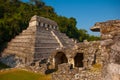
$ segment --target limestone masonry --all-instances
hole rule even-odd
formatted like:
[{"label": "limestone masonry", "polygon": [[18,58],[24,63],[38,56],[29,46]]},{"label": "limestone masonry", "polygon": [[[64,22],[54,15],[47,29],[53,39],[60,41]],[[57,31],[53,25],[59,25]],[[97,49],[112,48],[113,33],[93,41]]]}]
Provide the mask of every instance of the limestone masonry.
[{"label": "limestone masonry", "polygon": [[47,60],[51,52],[57,49],[70,47],[74,45],[74,44],[73,40],[68,38],[64,33],[62,33],[58,30],[58,26],[57,23],[49,19],[42,17],[36,16],[36,15],[32,17],[29,23],[29,27],[25,30],[23,30],[23,32],[17,36],[8,43],[8,47],[3,51],[2,56],[5,59],[2,59],[3,62],[12,67],[23,65],[30,65],[37,61]]},{"label": "limestone masonry", "polygon": [[49,19],[41,17],[34,15],[31,19],[29,23],[29,27],[20,34],[13,39],[8,43],[8,47],[3,51],[1,61],[6,64],[12,67],[23,67],[27,66],[27,68],[36,72],[42,72],[46,74],[53,72],[52,73],[52,80],[120,80],[120,20],[112,20],[104,22],[99,22],[94,25],[91,29],[93,31],[99,31],[101,34],[101,40],[99,41],[94,41],[88,42],[86,39],[84,42],[80,43],[75,43],[73,39],[68,38],[64,33],[62,33],[58,30],[58,26],[57,23]]}]

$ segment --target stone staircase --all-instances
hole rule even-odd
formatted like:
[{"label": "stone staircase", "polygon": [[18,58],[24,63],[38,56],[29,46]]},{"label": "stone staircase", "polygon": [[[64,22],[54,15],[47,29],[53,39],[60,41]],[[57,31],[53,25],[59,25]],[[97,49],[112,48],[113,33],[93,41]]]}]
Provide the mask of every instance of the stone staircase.
[{"label": "stone staircase", "polygon": [[60,48],[60,45],[59,44],[53,35],[52,36],[51,30],[47,30],[44,28],[39,27],[37,30],[36,35],[35,48],[35,52],[34,56],[35,60],[39,60],[41,57],[41,59],[46,58],[50,57],[49,56],[52,51],[56,50],[56,48]]},{"label": "stone staircase", "polygon": [[7,54],[14,54],[18,55],[22,57],[25,57],[29,55],[29,54],[34,52],[34,48],[33,50],[34,46],[34,44],[33,46],[35,39],[34,40],[35,35],[34,32],[36,31],[31,31],[31,28],[30,30],[28,26],[28,29],[22,31],[24,32],[21,33],[9,42],[7,47],[4,51],[3,53],[5,53],[2,55]]},{"label": "stone staircase", "polygon": [[60,41],[63,45],[65,49],[66,48],[71,47],[75,45],[75,42],[67,36],[66,35],[66,34],[59,32],[61,31],[54,31],[56,30],[52,31],[56,34]]},{"label": "stone staircase", "polygon": [[[16,55],[18,60],[19,59],[22,63],[31,65],[30,64],[35,61],[40,61],[48,58],[49,56],[54,50],[62,48],[67,48],[69,46],[73,46],[74,44],[75,43],[64,34],[57,30],[58,29],[57,27],[57,23],[53,21],[42,17],[42,18],[37,16],[33,16],[30,21],[29,23],[29,27],[25,30],[22,31],[22,32],[9,42],[7,47],[3,52],[2,59],[3,57],[2,61],[6,63],[7,62],[12,65],[12,64],[16,59],[10,60],[13,58],[9,57],[9,60],[8,58],[6,62],[6,58],[3,58],[11,55],[15,55],[14,58]],[[12,61],[12,63],[10,63],[10,61]]]},{"label": "stone staircase", "polygon": [[22,33],[21,33],[9,42],[7,48],[3,51],[1,61],[7,65],[13,67],[20,65],[18,64],[22,64],[25,65],[23,64],[27,65],[31,63],[34,59],[33,58],[34,50],[35,36],[35,32],[36,34],[35,29],[31,30],[30,26],[31,27],[30,25],[27,29],[22,31]]}]

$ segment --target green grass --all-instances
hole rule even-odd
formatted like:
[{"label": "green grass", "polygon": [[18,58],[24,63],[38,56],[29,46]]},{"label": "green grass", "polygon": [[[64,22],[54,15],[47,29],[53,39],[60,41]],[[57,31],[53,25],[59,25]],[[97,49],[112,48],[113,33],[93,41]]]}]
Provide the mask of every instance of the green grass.
[{"label": "green grass", "polygon": [[49,75],[44,75],[39,73],[35,73],[28,71],[26,71],[18,69],[13,69],[15,70],[11,70],[0,72],[0,80],[51,80],[51,76]]}]

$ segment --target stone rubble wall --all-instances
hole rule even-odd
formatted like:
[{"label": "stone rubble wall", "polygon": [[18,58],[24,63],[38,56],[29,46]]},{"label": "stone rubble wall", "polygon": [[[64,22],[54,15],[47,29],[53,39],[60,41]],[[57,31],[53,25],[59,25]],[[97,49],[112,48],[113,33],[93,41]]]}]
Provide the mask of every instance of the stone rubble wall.
[{"label": "stone rubble wall", "polygon": [[[53,53],[50,57],[50,62],[52,65],[52,62],[58,52],[63,52],[66,56],[68,60],[68,63],[63,63],[58,65],[58,70],[54,73],[52,75],[52,80],[94,80],[98,79],[96,80],[101,80],[101,72],[102,68],[101,70],[103,63],[102,65],[102,60],[101,56],[102,58],[100,47],[99,49],[100,43],[99,41],[96,41],[92,42],[86,42],[78,44],[75,46],[74,47],[76,48],[70,49],[59,50]],[[83,67],[74,67],[74,65],[71,69],[71,64],[75,65],[74,61],[74,57],[75,57],[77,53],[83,53],[84,57],[83,62]],[[94,68],[94,65],[96,65],[98,64],[100,65]],[[51,65],[50,68],[55,68],[55,67]],[[96,58],[94,58],[95,56],[96,54]],[[95,63],[92,62],[96,61],[95,62]],[[53,65],[55,65],[54,63]]]},{"label": "stone rubble wall", "polygon": [[67,64],[62,64],[60,65],[59,66],[58,71],[52,74],[52,80],[101,80],[101,72],[99,71],[94,71],[94,72],[90,70],[86,70],[78,68],[74,69],[70,69],[69,65]]},{"label": "stone rubble wall", "polygon": [[[58,66],[58,70],[54,73],[52,75],[52,80],[120,80],[120,33],[119,35],[120,29],[120,20],[109,20],[111,21],[97,23],[90,29],[93,31],[100,31],[101,33],[101,40],[97,42],[93,41],[94,42],[86,42],[77,44],[74,48],[72,48],[76,50],[68,49],[70,50],[69,52],[63,51],[66,55],[69,60],[70,60],[71,56],[72,57],[74,57],[75,53],[80,52],[80,53],[84,53],[84,57],[85,59],[83,60],[84,64],[84,67],[82,68],[83,69],[74,67],[75,68],[70,69],[70,66],[71,62],[59,64]],[[92,61],[94,61],[94,53],[96,56],[96,62],[93,66],[92,64]],[[54,55],[51,56],[51,58],[55,56],[57,52],[55,52]],[[69,55],[70,57],[68,57],[68,53]],[[74,53],[69,53],[72,52]],[[99,66],[97,65],[100,64]],[[53,60],[52,58],[51,60]],[[87,60],[87,64],[86,62]]]}]

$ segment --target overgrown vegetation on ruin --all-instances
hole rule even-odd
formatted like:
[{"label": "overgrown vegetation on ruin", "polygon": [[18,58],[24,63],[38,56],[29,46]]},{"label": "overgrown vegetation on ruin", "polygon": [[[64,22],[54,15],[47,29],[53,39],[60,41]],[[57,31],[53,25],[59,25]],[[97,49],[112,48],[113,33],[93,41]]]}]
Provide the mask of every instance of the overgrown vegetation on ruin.
[{"label": "overgrown vegetation on ruin", "polygon": [[31,17],[36,14],[36,15],[41,16],[52,19],[53,20],[57,22],[59,26],[60,31],[67,34],[70,38],[73,38],[79,40],[77,41],[82,41],[86,39],[89,41],[93,40],[97,40],[100,38],[98,37],[89,35],[86,30],[82,29],[77,29],[76,25],[77,23],[76,19],[72,17],[71,18],[63,17],[65,16],[60,16],[56,14],[53,7],[49,6],[48,6],[43,2],[40,0],[31,0],[27,3],[25,3],[19,0],[0,0],[0,51],[4,48],[7,43],[8,42],[17,35],[21,32],[28,27],[28,23]]}]

